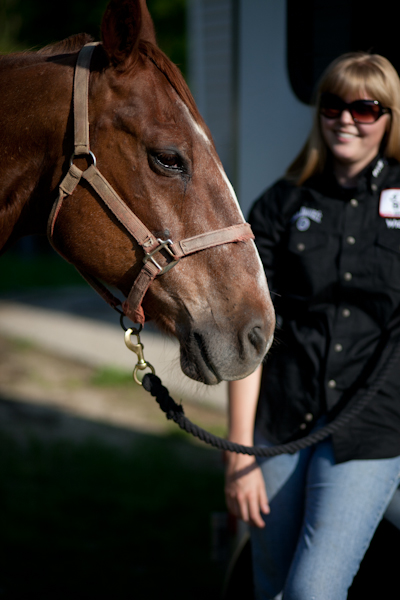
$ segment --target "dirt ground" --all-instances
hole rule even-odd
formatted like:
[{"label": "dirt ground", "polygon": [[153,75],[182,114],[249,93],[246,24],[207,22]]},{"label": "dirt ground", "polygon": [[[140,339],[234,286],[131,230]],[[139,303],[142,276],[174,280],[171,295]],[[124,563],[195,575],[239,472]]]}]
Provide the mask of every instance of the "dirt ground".
[{"label": "dirt ground", "polygon": [[[95,369],[44,351],[26,342],[0,336],[0,425],[15,436],[25,437],[28,431],[45,438],[65,437],[77,440],[99,436],[111,443],[119,445],[130,444],[136,435],[141,433],[168,434],[181,432],[176,424],[167,420],[154,399],[128,377],[121,376],[116,382],[96,383],[99,374]],[[191,404],[189,400],[182,399],[186,416],[202,427],[220,435],[225,434],[226,416],[220,410],[197,404]],[[174,398],[177,403],[181,398]]]}]

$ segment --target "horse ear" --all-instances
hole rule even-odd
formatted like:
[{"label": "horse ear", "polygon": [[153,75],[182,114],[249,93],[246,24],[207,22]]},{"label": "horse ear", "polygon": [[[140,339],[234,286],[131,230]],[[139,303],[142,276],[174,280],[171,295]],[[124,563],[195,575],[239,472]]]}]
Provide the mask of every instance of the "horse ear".
[{"label": "horse ear", "polygon": [[153,21],[148,10],[146,0],[138,0],[141,6],[142,18],[142,28],[141,30],[140,39],[151,42],[155,45],[157,44],[154,26]]},{"label": "horse ear", "polygon": [[103,44],[112,65],[119,70],[123,71],[130,67],[136,60],[138,53],[138,44],[141,39],[156,43],[154,28],[153,23],[146,5],[146,0],[111,0],[106,9],[102,22],[101,28]]}]

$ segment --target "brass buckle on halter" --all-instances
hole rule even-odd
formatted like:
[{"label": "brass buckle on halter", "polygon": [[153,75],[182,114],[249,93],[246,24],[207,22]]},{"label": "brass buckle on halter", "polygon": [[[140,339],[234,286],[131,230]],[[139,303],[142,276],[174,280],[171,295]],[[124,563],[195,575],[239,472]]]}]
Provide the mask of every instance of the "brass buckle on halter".
[{"label": "brass buckle on halter", "polygon": [[[162,275],[176,265],[180,261],[175,256],[170,247],[173,243],[171,239],[163,240],[157,237],[157,241],[160,245],[152,251],[146,254],[144,258],[143,257],[143,262],[146,263],[150,260],[159,270],[158,275]],[[159,252],[164,249],[165,249],[174,260],[169,263],[164,267],[161,267],[153,257],[153,256]]]}]

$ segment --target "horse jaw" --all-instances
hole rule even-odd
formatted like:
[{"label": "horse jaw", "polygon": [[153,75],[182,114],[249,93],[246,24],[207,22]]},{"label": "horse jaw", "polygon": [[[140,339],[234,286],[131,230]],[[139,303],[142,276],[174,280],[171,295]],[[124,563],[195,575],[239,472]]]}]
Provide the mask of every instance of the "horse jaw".
[{"label": "horse jaw", "polygon": [[[209,385],[218,384],[221,380],[229,381],[243,378],[252,373],[262,361],[272,345],[275,325],[275,316],[266,281],[264,271],[253,241],[235,243],[219,248],[212,248],[183,260],[164,276],[155,282],[144,302],[145,312],[153,318],[157,326],[168,334],[176,337],[180,343],[180,361],[182,370],[188,377]],[[239,281],[232,278],[231,282],[215,276],[226,262],[228,254],[232,271],[235,264],[245,266]],[[175,292],[180,289],[179,298]]]}]

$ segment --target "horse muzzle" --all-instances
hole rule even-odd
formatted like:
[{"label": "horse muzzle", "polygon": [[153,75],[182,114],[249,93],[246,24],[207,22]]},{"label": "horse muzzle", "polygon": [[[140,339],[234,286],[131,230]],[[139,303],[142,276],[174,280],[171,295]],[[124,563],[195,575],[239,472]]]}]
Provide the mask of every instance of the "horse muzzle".
[{"label": "horse muzzle", "polygon": [[274,319],[262,320],[254,318],[240,328],[222,331],[214,326],[206,325],[187,332],[186,335],[179,336],[181,344],[181,368],[188,377],[209,385],[217,384],[224,380],[229,381],[243,378],[251,374],[262,361],[272,344],[274,325]]}]

